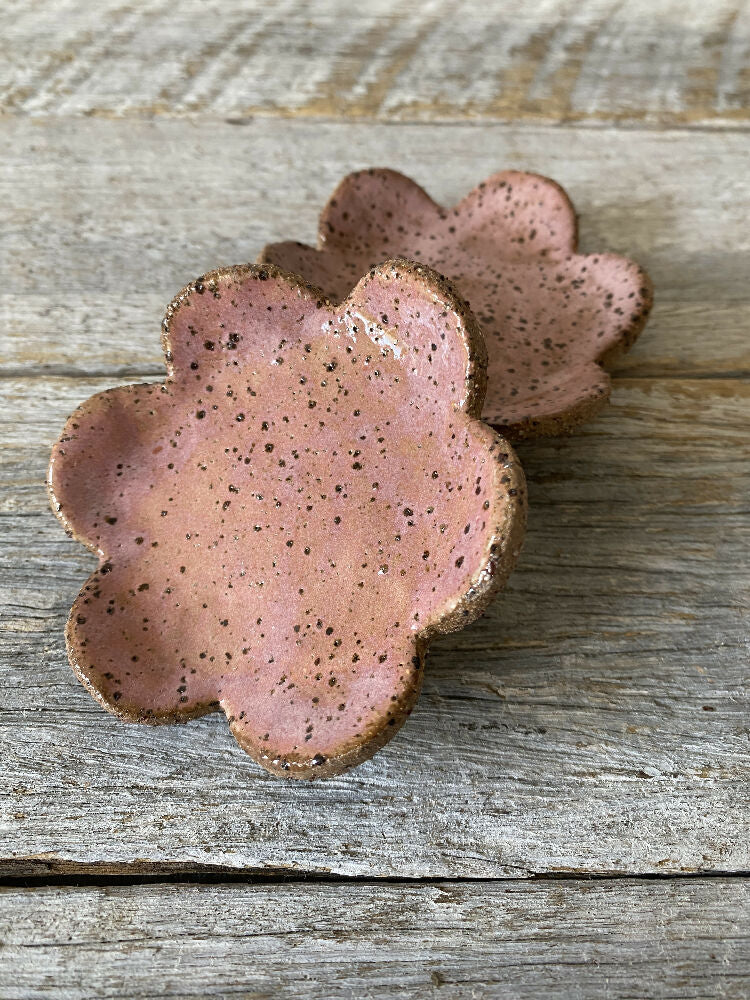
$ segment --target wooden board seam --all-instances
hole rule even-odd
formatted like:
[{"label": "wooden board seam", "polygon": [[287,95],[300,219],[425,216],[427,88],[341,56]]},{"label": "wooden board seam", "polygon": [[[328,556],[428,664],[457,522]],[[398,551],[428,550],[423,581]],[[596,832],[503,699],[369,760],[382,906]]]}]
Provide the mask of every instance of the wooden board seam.
[{"label": "wooden board seam", "polygon": [[[307,883],[323,883],[329,885],[418,886],[445,885],[510,885],[514,883],[547,882],[688,881],[719,879],[750,879],[750,870],[723,871],[711,870],[684,872],[588,872],[563,869],[558,872],[530,872],[525,876],[492,877],[470,876],[384,876],[356,875],[300,869],[264,867],[237,868],[213,865],[197,865],[163,862],[106,863],[46,862],[20,859],[0,860],[0,889],[13,887],[36,888],[73,886],[105,886],[165,884],[235,884],[257,885]],[[49,867],[47,873],[33,873],[43,866]]]}]

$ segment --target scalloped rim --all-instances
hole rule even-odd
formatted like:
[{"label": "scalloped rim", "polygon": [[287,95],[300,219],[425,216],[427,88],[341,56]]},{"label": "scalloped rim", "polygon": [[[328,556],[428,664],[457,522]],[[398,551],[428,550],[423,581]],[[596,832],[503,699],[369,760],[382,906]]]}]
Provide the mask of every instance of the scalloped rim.
[{"label": "scalloped rim", "polygon": [[[289,289],[322,303],[334,314],[340,314],[374,278],[407,275],[459,318],[458,331],[466,349],[465,394],[455,411],[463,413],[475,438],[477,426],[486,438],[485,447],[497,455],[493,485],[495,526],[486,544],[483,557],[463,589],[414,636],[414,657],[419,660],[416,682],[396,707],[395,725],[387,721],[368,736],[331,757],[270,760],[250,741],[240,738],[232,722],[228,724],[237,743],[265,770],[286,777],[313,779],[337,775],[373,756],[402,726],[417,701],[423,678],[425,653],[430,641],[437,635],[455,631],[475,620],[505,583],[520,554],[526,523],[526,497],[523,471],[509,442],[479,419],[486,388],[486,350],[481,330],[471,311],[446,278],[424,265],[395,257],[370,270],[341,304],[333,304],[319,289],[299,277],[270,264],[245,264],[216,269],[191,281],[169,302],[162,325],[162,343],[169,381],[175,377],[170,322],[175,313],[200,286],[224,279],[271,278],[286,284]],[[52,486],[52,468],[58,448],[63,444],[69,424],[79,407],[68,420],[52,451],[47,484],[51,507],[68,534],[99,556],[100,566],[86,581],[73,603],[65,628],[67,653],[73,672],[96,701],[110,713],[125,721],[158,724],[180,723],[221,709],[228,716],[226,706],[215,701],[198,704],[188,712],[129,714],[107,700],[86,675],[78,661],[70,633],[76,605],[108,559],[104,551],[92,546],[76,529],[61,510]],[[508,490],[516,490],[513,500],[508,501]],[[509,483],[500,483],[502,477],[509,477]],[[157,387],[165,382],[145,383]]]}]

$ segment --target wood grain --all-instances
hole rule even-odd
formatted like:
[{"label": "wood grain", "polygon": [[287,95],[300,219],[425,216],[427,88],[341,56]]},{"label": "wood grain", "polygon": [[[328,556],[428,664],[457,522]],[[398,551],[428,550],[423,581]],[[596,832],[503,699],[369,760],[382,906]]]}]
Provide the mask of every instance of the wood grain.
[{"label": "wood grain", "polygon": [[[244,997],[688,998],[745,997],[749,994],[750,824],[748,705],[750,327],[748,129],[750,117],[750,3],[746,0],[532,0],[528,3],[416,0],[242,2],[142,0],[4,0],[0,38],[0,663],[0,881],[30,877],[60,885],[0,888],[0,995],[17,998]],[[579,209],[583,250],[609,249],[637,258],[653,276],[658,300],[646,332],[619,369],[611,406],[576,438],[526,444],[520,451],[532,491],[528,543],[507,591],[475,626],[432,647],[422,699],[405,730],[375,759],[339,779],[303,787],[270,778],[239,751],[220,716],[177,727],[126,726],[103,713],[76,682],[66,662],[62,632],[69,605],[95,560],[63,535],[47,508],[43,484],[49,449],[70,409],[99,388],[163,374],[157,336],[164,305],[186,281],[214,266],[250,260],[271,239],[314,240],[317,211],[346,171],[376,164],[403,169],[447,205],[497,168],[518,167],[551,175],[566,186]]]},{"label": "wood grain", "polygon": [[93,557],[65,537],[48,511],[41,485],[50,446],[70,408],[112,378],[5,379],[0,470],[3,481],[0,599],[4,609],[0,730],[6,793],[0,805],[0,858],[12,862],[171,862],[368,875],[501,877],[558,872],[634,873],[750,870],[747,638],[750,448],[747,421],[750,386],[739,380],[625,380],[617,384],[611,407],[575,439],[527,444],[521,454],[531,484],[528,544],[507,591],[477,625],[433,646],[422,698],[406,729],[375,759],[343,777],[302,788],[264,775],[234,744],[220,715],[179,727],[152,728],[122,724],[103,713],[76,682],[66,663],[61,629],[71,600],[94,565]]},{"label": "wood grain", "polygon": [[0,933],[4,941],[0,991],[19,1000],[64,996],[70,1000],[145,997],[250,997],[254,1000],[360,998],[511,998],[517,1000],[693,998],[744,998],[750,986],[750,887],[747,882],[719,878],[710,880],[522,883],[438,883],[426,886],[357,884],[333,886],[294,884],[277,886],[229,885],[0,890]]},{"label": "wood grain", "polygon": [[376,0],[354,7],[345,0],[325,0],[312,6],[301,0],[281,0],[273,5],[237,0],[171,3],[166,0],[103,0],[95,5],[78,0],[43,0],[32,5],[6,0],[0,55],[0,106],[7,115],[161,116],[206,114],[233,117],[255,116],[437,121],[475,119],[745,127],[750,116],[750,7],[745,0],[578,0],[534,0],[520,5],[506,1],[480,5],[472,0]]},{"label": "wood grain", "polygon": [[566,186],[580,211],[582,247],[589,251],[609,249],[636,258],[651,273],[656,289],[656,307],[641,340],[621,364],[621,375],[722,375],[750,372],[750,285],[748,277],[750,186],[747,177],[747,141],[744,135],[636,132],[509,126],[388,126],[258,121],[245,127],[202,121],[0,121],[0,140],[7,152],[0,163],[0,195],[8,222],[1,230],[0,354],[6,371],[22,373],[160,374],[159,326],[166,303],[187,281],[213,267],[252,260],[267,241],[290,238],[314,241],[318,211],[342,176],[350,170],[380,162],[402,170],[422,182],[436,198],[450,205],[496,169],[513,166],[549,174]]}]

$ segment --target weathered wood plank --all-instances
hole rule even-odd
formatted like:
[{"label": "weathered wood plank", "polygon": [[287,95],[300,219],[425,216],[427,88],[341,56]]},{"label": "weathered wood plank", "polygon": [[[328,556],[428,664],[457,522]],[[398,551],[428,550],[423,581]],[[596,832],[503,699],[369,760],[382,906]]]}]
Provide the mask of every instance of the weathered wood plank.
[{"label": "weathered wood plank", "polygon": [[7,3],[0,49],[0,107],[9,115],[133,115],[311,116],[425,121],[476,118],[736,126],[750,119],[748,60],[750,53],[750,6],[742,0],[658,0],[592,0],[478,4],[468,0],[375,0],[355,8],[344,0],[326,0],[311,6],[301,0],[282,0],[274,5],[229,0],[173,4],[163,0],[103,0],[98,4],[47,0],[36,4]]},{"label": "weathered wood plank", "polygon": [[570,882],[440,883],[429,885],[160,885],[107,888],[0,889],[0,933],[3,939],[0,991],[19,1000],[34,1000],[63,995],[70,1000],[175,997],[303,998],[310,1000],[358,997],[403,998],[439,997],[528,1000],[624,998],[689,1000],[746,997],[750,988],[750,885],[746,880],[720,878],[707,880]]},{"label": "weathered wood plank", "polygon": [[236,747],[221,716],[171,728],[128,727],[103,713],[76,682],[66,663],[62,633],[67,608],[95,560],[64,536],[46,507],[42,484],[49,447],[70,408],[112,379],[39,378],[2,382],[0,475],[4,481],[0,570],[0,602],[4,609],[0,730],[6,793],[0,801],[0,859],[102,862],[157,861],[326,870],[347,874],[500,876],[559,871],[667,872],[750,869],[747,613],[750,591],[747,562],[750,455],[747,421],[750,386],[740,380],[627,380],[617,383],[611,407],[575,439],[527,444],[521,453],[532,488],[528,543],[507,591],[476,626],[433,646],[422,699],[405,729],[377,758],[339,779],[303,787],[269,778]]},{"label": "weathered wood plank", "polygon": [[517,166],[550,174],[565,184],[581,212],[582,246],[589,250],[609,249],[634,256],[651,272],[656,288],[656,308],[639,344],[622,362],[621,372],[639,375],[750,372],[750,286],[748,275],[750,197],[745,136],[726,134],[667,134],[496,126],[362,126],[258,121],[244,128],[209,122],[34,121],[0,120],[0,139],[7,150],[0,164],[0,193],[7,222],[0,232],[0,358],[9,369],[31,373],[160,373],[159,326],[165,305],[184,283],[214,266],[254,259],[266,241],[292,237],[314,241],[317,213],[339,179],[350,169],[386,162],[423,182],[435,197],[449,204],[500,166]]}]

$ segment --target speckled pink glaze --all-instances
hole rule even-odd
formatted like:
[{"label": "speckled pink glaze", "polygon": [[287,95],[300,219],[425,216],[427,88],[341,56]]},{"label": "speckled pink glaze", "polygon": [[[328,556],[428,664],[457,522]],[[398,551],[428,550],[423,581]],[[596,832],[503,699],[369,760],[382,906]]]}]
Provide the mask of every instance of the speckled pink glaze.
[{"label": "speckled pink glaze", "polygon": [[239,744],[269,771],[307,778],[337,773],[368,757],[396,731],[413,707],[420,685],[424,650],[431,635],[459,628],[477,616],[510,572],[521,544],[525,519],[524,478],[509,444],[478,419],[485,383],[484,347],[472,315],[437,274],[404,261],[390,261],[364,277],[344,304],[334,308],[305,284],[272,268],[239,267],[210,273],[186,288],[170,305],[163,328],[169,378],[162,384],[125,386],[93,396],[71,416],[52,454],[49,483],[53,507],[70,532],[99,554],[101,563],[74,603],[67,627],[68,656],[78,677],[101,704],[126,720],[182,721],[221,707]]},{"label": "speckled pink glaze", "polygon": [[477,187],[452,209],[442,209],[412,180],[392,170],[374,169],[351,174],[343,180],[321,214],[317,249],[295,242],[269,244],[258,258],[304,277],[335,300],[342,300],[369,266],[396,255],[423,262],[449,277],[474,311],[484,330],[489,358],[489,385],[482,417],[514,440],[565,433],[594,415],[608,399],[611,380],[601,365],[609,365],[632,345],[646,321],[653,300],[650,279],[638,265],[616,254],[577,254],[577,224],[573,207],[563,188],[545,177],[513,171],[499,172]]}]

